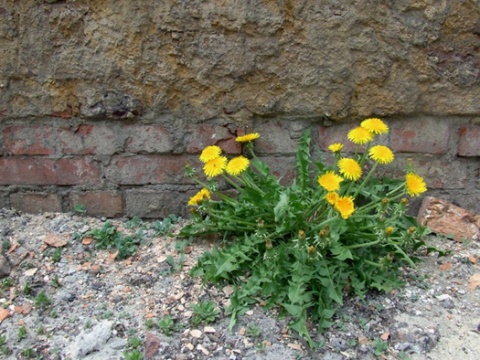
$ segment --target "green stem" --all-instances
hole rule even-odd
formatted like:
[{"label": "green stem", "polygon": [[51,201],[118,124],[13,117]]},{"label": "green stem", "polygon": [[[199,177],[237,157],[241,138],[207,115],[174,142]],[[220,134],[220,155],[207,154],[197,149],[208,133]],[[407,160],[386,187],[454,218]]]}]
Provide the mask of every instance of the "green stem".
[{"label": "green stem", "polygon": [[374,166],[372,167],[370,171],[367,175],[364,180],[361,184],[356,190],[353,196],[355,198],[362,189],[369,179],[374,172],[379,163],[375,162]]},{"label": "green stem", "polygon": [[404,258],[409,264],[412,268],[416,269],[416,265],[415,264],[405,252],[395,243],[390,243],[390,245],[394,246],[397,251],[402,254]]},{"label": "green stem", "polygon": [[339,217],[339,215],[338,214],[331,218],[329,218],[313,227],[312,228],[313,231],[317,231],[318,229],[322,228],[327,224],[333,221],[338,219]]},{"label": "green stem", "polygon": [[261,190],[258,186],[253,183],[253,182],[245,172],[243,173],[242,174],[242,178],[246,185],[260,193],[262,197],[265,196],[265,192]]},{"label": "green stem", "polygon": [[382,266],[382,265],[371,261],[367,259],[363,259],[363,262],[370,265],[381,268]]},{"label": "green stem", "polygon": [[353,249],[365,247],[372,246],[377,244],[380,243],[381,239],[377,239],[377,240],[366,243],[356,244],[344,247],[347,249]]},{"label": "green stem", "polygon": [[221,174],[224,179],[231,185],[236,189],[239,191],[243,190],[242,189],[240,186],[231,179],[224,173]]}]

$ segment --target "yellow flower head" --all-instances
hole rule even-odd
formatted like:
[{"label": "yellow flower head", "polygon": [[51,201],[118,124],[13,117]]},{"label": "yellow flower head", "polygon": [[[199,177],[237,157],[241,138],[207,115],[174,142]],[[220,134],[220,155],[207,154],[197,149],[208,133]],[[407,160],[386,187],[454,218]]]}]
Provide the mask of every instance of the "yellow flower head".
[{"label": "yellow flower head", "polygon": [[207,163],[207,162],[216,158],[220,157],[221,151],[220,147],[214,145],[212,146],[207,146],[202,152],[200,156],[200,161],[204,162],[202,163]]},{"label": "yellow flower head", "polygon": [[330,192],[326,194],[324,198],[330,205],[335,205],[335,204],[339,198],[339,197],[338,193],[334,192]]},{"label": "yellow flower head", "polygon": [[261,136],[257,133],[251,133],[241,136],[237,137],[235,141],[238,142],[249,142],[256,139],[260,137]]},{"label": "yellow flower head", "polygon": [[328,148],[331,152],[335,153],[340,152],[343,148],[344,145],[341,143],[333,143],[335,144],[331,144]]},{"label": "yellow flower head", "polygon": [[371,159],[372,159],[378,163],[382,164],[386,164],[391,163],[394,159],[394,155],[392,151],[387,147],[383,145],[377,145],[372,147],[369,151],[369,155]]},{"label": "yellow flower head", "polygon": [[359,164],[356,160],[349,158],[343,158],[338,161],[338,166],[340,170],[340,173],[346,178],[350,180],[356,181],[360,178],[362,174],[362,170]]},{"label": "yellow flower head", "polygon": [[203,169],[207,177],[215,177],[223,173],[224,170],[226,166],[227,160],[227,158],[223,156],[220,156],[209,161],[205,164]]},{"label": "yellow flower head", "polygon": [[373,133],[364,128],[359,126],[353,129],[348,132],[348,139],[354,143],[358,145],[364,144],[369,142],[373,140]]},{"label": "yellow flower head", "polygon": [[315,253],[315,246],[311,245],[308,247],[308,254],[310,255],[314,255]]},{"label": "yellow flower head", "polygon": [[343,179],[342,177],[334,173],[334,171],[329,171],[324,174],[318,177],[318,181],[319,185],[329,192],[336,191],[340,190],[340,182],[344,180]]},{"label": "yellow flower head", "polygon": [[335,208],[340,214],[343,219],[347,219],[349,217],[354,213],[355,209],[354,205],[353,198],[352,196],[341,196],[343,197],[339,197],[335,204]]},{"label": "yellow flower head", "polygon": [[389,129],[387,125],[380,119],[376,118],[370,118],[363,121],[362,121],[360,126],[364,128],[370,132],[374,134],[384,134],[388,133]]},{"label": "yellow flower head", "polygon": [[192,197],[190,199],[188,203],[190,206],[198,205],[206,199],[209,200],[211,199],[211,195],[208,189],[204,188],[203,188]]},{"label": "yellow flower head", "polygon": [[422,177],[412,172],[406,174],[406,189],[408,194],[413,197],[421,194],[427,191],[426,183]]},{"label": "yellow flower head", "polygon": [[393,234],[395,230],[395,228],[390,226],[389,226],[385,228],[384,231],[385,235],[388,235],[386,236]]},{"label": "yellow flower head", "polygon": [[239,156],[234,158],[229,161],[226,167],[226,172],[230,175],[234,176],[238,175],[247,169],[249,165],[249,161],[246,157],[242,156]]}]

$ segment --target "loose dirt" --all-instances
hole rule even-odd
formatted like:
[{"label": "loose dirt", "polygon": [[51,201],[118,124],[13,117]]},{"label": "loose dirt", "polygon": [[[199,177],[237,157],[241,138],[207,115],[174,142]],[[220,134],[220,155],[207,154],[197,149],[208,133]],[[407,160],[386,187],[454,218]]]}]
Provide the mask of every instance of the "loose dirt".
[{"label": "loose dirt", "polygon": [[[315,349],[307,349],[304,342],[288,329],[288,319],[279,319],[275,311],[268,312],[257,305],[243,316],[230,333],[228,309],[232,287],[217,288],[189,275],[196,258],[213,246],[207,240],[190,242],[162,234],[168,224],[160,221],[150,222],[115,218],[112,223],[122,234],[135,236],[140,242],[136,255],[123,260],[116,259],[114,249],[99,250],[86,234],[104,226],[106,220],[71,214],[48,213],[37,215],[22,214],[11,210],[0,209],[0,238],[3,248],[0,260],[0,358],[13,359],[245,359],[474,359],[480,358],[480,267],[477,262],[480,257],[479,242],[458,242],[433,236],[428,239],[429,243],[451,253],[440,258],[435,254],[418,253],[421,260],[417,269],[402,269],[406,286],[387,294],[370,293],[363,299],[347,297],[330,330],[317,334],[315,324],[310,324],[314,340],[322,346]],[[214,322],[199,322],[197,305],[212,302],[217,312]],[[174,233],[179,230],[183,221],[169,228]]]}]

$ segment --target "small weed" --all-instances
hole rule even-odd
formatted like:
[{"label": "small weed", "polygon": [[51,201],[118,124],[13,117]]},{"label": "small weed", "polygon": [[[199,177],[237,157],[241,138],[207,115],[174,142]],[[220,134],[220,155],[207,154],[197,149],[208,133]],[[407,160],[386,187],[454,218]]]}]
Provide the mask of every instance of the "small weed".
[{"label": "small weed", "polygon": [[53,288],[58,288],[62,286],[62,285],[58,276],[56,275],[55,275],[52,280],[51,282],[51,286],[55,287]]},{"label": "small weed", "polygon": [[190,244],[190,241],[186,240],[181,240],[183,241],[176,241],[175,246],[175,251],[180,254],[184,254],[185,252],[186,247]]},{"label": "small weed", "polygon": [[256,348],[258,349],[256,350],[262,353],[264,353],[267,347],[267,342],[265,341],[260,342],[262,343],[257,344]]},{"label": "small weed", "polygon": [[131,337],[133,338],[129,338],[127,342],[127,347],[130,349],[138,349],[142,344],[143,343],[141,339],[137,337]]},{"label": "small weed", "polygon": [[58,313],[54,310],[50,312],[50,317],[55,319],[58,318],[59,314],[58,316]]},{"label": "small weed", "polygon": [[117,316],[121,319],[129,319],[133,316],[131,314],[125,311],[122,312]]},{"label": "small weed", "polygon": [[78,214],[85,214],[87,211],[87,209],[85,205],[81,204],[74,204],[73,209],[74,212]]},{"label": "small weed", "polygon": [[159,320],[158,324],[160,329],[165,335],[169,336],[174,332],[175,328],[174,320],[173,319],[170,315],[166,315]]},{"label": "small weed", "polygon": [[115,248],[119,251],[116,259],[122,260],[134,255],[137,251],[138,244],[140,243],[140,239],[135,236],[126,236],[115,227],[110,220],[107,220],[101,229],[95,229],[86,233],[86,236],[91,236],[95,239],[97,248],[102,249],[110,249]]},{"label": "small weed", "polygon": [[1,283],[1,287],[5,289],[9,288],[13,286],[13,280],[11,278],[7,277],[7,278],[2,279]]},{"label": "small weed", "polygon": [[147,319],[145,322],[145,327],[150,330],[158,327],[158,326],[155,320],[153,319]]},{"label": "small weed", "polygon": [[3,253],[6,253],[9,249],[11,246],[11,244],[9,240],[2,238],[1,241],[0,249],[2,249]]},{"label": "small weed", "polygon": [[33,348],[27,348],[21,351],[21,355],[26,358],[34,358],[36,356],[35,352]]},{"label": "small weed", "polygon": [[144,224],[143,223],[143,222],[139,217],[135,216],[130,220],[125,222],[123,226],[127,229],[134,229],[139,227]]},{"label": "small weed", "polygon": [[62,249],[60,248],[56,248],[53,252],[51,258],[54,263],[56,263],[60,262],[62,255]]},{"label": "small weed", "polygon": [[399,352],[398,356],[400,360],[408,360],[411,358],[404,352]]},{"label": "small weed", "polygon": [[34,303],[37,308],[45,308],[51,305],[52,303],[51,299],[43,292],[41,292],[36,296],[35,301]]},{"label": "small weed", "polygon": [[200,325],[199,324],[203,323],[207,324],[215,321],[216,317],[219,315],[219,311],[216,307],[213,301],[201,301],[199,304],[193,305],[192,310],[193,308],[193,314],[191,322],[194,326]]},{"label": "small weed", "polygon": [[100,317],[102,319],[108,320],[112,318],[113,316],[113,312],[110,310],[108,310],[104,312]]},{"label": "small weed", "polygon": [[26,282],[24,285],[22,290],[23,294],[27,296],[32,295],[33,290],[29,282]]},{"label": "small weed", "polygon": [[0,337],[0,353],[5,354],[3,355],[8,355],[11,353],[11,349],[6,345],[7,339],[5,335],[1,336]]},{"label": "small weed", "polygon": [[91,319],[87,319],[84,324],[84,326],[87,330],[88,329],[92,328],[93,324]]},{"label": "small weed", "polygon": [[123,353],[125,360],[143,360],[143,353],[140,351],[135,349],[135,350],[129,352],[125,352]]},{"label": "small weed", "polygon": [[26,338],[27,336],[27,330],[25,326],[22,326],[18,328],[17,337],[17,341],[19,342]]},{"label": "small weed", "polygon": [[388,346],[387,342],[379,338],[374,338],[373,344],[374,352],[375,355],[378,356],[382,355],[388,348]]},{"label": "small weed", "polygon": [[45,335],[45,328],[43,327],[38,327],[36,331],[37,335]]},{"label": "small weed", "polygon": [[255,324],[254,323],[250,323],[247,327],[246,329],[246,333],[247,337],[256,338],[261,336],[261,331],[259,327]]},{"label": "small weed", "polygon": [[129,328],[127,331],[127,335],[130,337],[132,337],[136,335],[137,334],[137,330],[134,328]]}]

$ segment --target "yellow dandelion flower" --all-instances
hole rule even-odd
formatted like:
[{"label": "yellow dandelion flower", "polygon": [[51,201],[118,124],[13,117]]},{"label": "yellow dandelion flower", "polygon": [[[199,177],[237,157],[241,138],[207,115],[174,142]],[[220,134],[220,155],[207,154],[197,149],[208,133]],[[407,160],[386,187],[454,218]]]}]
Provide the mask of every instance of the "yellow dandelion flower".
[{"label": "yellow dandelion flower", "polygon": [[362,174],[362,170],[359,164],[356,160],[349,158],[343,158],[338,161],[338,166],[340,170],[340,173],[345,177],[350,180],[356,181],[360,178]]},{"label": "yellow dandelion flower", "polygon": [[318,181],[319,185],[329,192],[336,191],[340,190],[340,182],[344,180],[343,179],[342,177],[334,173],[334,171],[329,171],[324,174],[318,177]]},{"label": "yellow dandelion flower", "polygon": [[234,176],[238,175],[247,169],[249,165],[249,161],[246,157],[242,156],[239,156],[234,158],[229,161],[226,167],[226,172],[230,175]]},{"label": "yellow dandelion flower", "polygon": [[227,161],[227,157],[221,156],[207,162],[204,167],[203,169],[207,177],[215,177],[223,173],[224,170],[226,166]]},{"label": "yellow dandelion flower", "polygon": [[413,197],[421,194],[427,191],[426,183],[422,177],[414,173],[407,173],[406,176],[406,189],[408,194]]},{"label": "yellow dandelion flower", "polygon": [[260,137],[261,136],[257,133],[251,133],[241,136],[237,137],[235,141],[238,142],[248,142],[256,139]]},{"label": "yellow dandelion flower", "polygon": [[364,128],[370,132],[374,134],[384,134],[388,133],[389,129],[387,125],[380,119],[376,118],[370,118],[361,122],[361,127]]},{"label": "yellow dandelion flower", "polygon": [[358,145],[364,144],[369,142],[373,140],[373,133],[364,128],[359,126],[349,131],[347,136],[350,141]]},{"label": "yellow dandelion flower", "polygon": [[330,205],[335,205],[336,201],[340,198],[339,197],[338,193],[334,192],[330,192],[326,194],[324,198]]},{"label": "yellow dandelion flower", "polygon": [[369,155],[371,159],[372,159],[378,163],[382,164],[386,164],[391,163],[394,159],[394,155],[392,151],[387,147],[383,145],[377,145],[372,147],[369,151]]},{"label": "yellow dandelion flower", "polygon": [[209,200],[211,199],[211,195],[208,189],[204,188],[203,188],[192,197],[190,199],[188,203],[190,206],[198,205],[206,199]]},{"label": "yellow dandelion flower", "polygon": [[385,235],[388,235],[386,236],[393,234],[395,230],[395,228],[390,226],[388,228],[387,226],[384,230]]},{"label": "yellow dandelion flower", "polygon": [[354,205],[353,198],[352,196],[343,196],[338,198],[335,204],[335,208],[340,214],[343,219],[347,219],[349,217],[354,213],[355,209]]},{"label": "yellow dandelion flower", "polygon": [[220,157],[221,153],[221,148],[217,146],[213,145],[214,146],[207,146],[202,152],[200,156],[200,161],[204,162],[202,163],[207,163],[207,162],[216,158]]},{"label": "yellow dandelion flower", "polygon": [[343,148],[344,145],[341,143],[333,143],[335,144],[331,144],[328,148],[331,152],[335,153],[340,152]]}]

